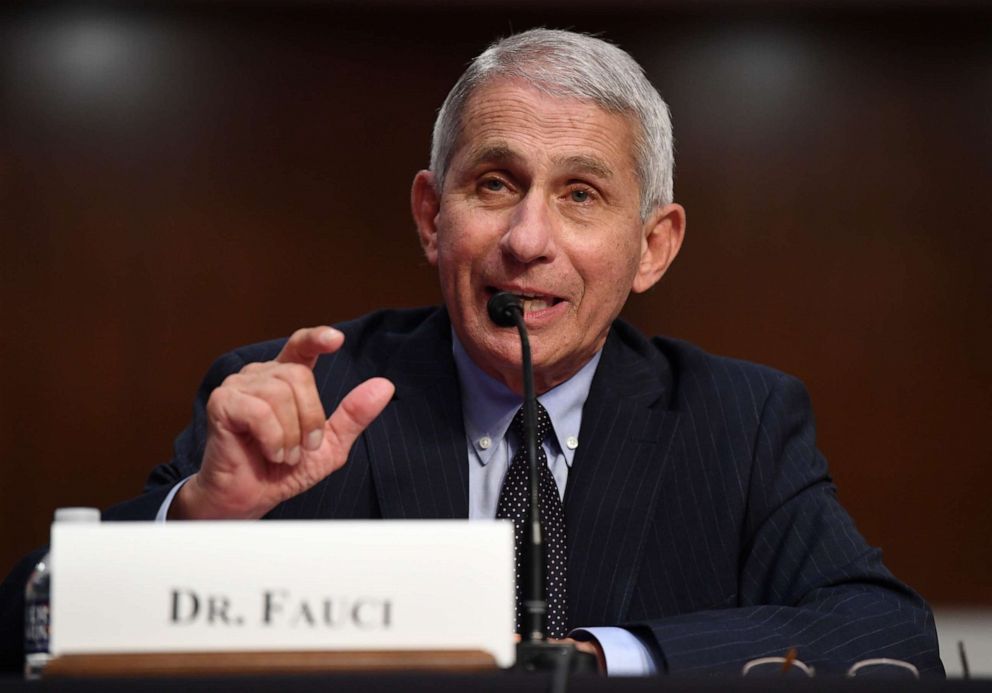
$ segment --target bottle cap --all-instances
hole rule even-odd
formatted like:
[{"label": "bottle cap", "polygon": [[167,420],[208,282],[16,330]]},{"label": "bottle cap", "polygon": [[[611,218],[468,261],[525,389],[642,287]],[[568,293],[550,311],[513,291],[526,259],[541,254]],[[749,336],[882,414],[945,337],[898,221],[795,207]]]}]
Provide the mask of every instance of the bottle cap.
[{"label": "bottle cap", "polygon": [[100,509],[88,507],[65,507],[56,509],[54,520],[58,523],[98,523],[101,519]]}]

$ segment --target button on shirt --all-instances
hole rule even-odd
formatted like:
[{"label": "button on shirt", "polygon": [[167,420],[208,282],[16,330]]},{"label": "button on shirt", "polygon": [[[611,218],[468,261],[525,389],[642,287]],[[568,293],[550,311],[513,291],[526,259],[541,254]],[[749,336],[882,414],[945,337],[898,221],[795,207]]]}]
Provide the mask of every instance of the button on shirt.
[{"label": "button on shirt", "polygon": [[[463,413],[468,445],[469,471],[469,519],[494,519],[502,484],[514,455],[522,443],[513,435],[507,435],[511,421],[523,402],[521,397],[481,370],[470,358],[457,338],[453,336],[453,351],[461,388]],[[599,352],[573,378],[538,397],[551,419],[555,433],[543,443],[549,467],[563,500],[569,471],[579,446],[578,436],[583,406],[600,357]]]}]

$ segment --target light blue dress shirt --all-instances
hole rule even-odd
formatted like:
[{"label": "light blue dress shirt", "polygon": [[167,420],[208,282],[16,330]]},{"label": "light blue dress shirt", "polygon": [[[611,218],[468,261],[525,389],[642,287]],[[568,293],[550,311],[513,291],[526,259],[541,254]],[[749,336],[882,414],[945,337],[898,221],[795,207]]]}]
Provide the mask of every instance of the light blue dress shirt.
[{"label": "light blue dress shirt", "polygon": [[[460,384],[463,415],[467,439],[469,466],[469,519],[494,519],[502,484],[511,462],[521,442],[515,435],[507,435],[512,420],[523,402],[521,397],[483,371],[472,361],[458,339],[453,334],[453,353]],[[583,407],[600,357],[598,352],[577,374],[568,381],[537,397],[550,416],[554,432],[543,444],[550,468],[560,495],[563,499],[569,471],[579,444],[578,437]]]}]

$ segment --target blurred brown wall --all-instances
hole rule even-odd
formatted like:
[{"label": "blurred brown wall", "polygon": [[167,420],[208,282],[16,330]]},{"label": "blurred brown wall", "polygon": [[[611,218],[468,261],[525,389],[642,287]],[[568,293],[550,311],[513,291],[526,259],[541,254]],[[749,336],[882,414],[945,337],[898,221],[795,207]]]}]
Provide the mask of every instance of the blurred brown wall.
[{"label": "blurred brown wall", "polygon": [[44,542],[53,508],[73,504],[105,506],[138,493],[150,466],[168,459],[171,439],[186,423],[195,386],[214,356],[239,344],[286,334],[297,326],[342,320],[378,307],[418,305],[439,300],[433,273],[420,258],[406,204],[410,179],[426,163],[432,116],[467,60],[496,36],[538,24],[605,33],[640,59],[673,110],[677,143],[676,196],[689,210],[689,235],[683,254],[661,286],[629,303],[626,316],[647,331],[690,339],[713,351],[768,363],[804,378],[813,395],[824,449],[845,503],[869,539],[885,548],[889,566],[934,601],[991,604],[992,454],[987,430],[992,414],[990,235],[992,172],[992,14],[976,6],[819,4],[786,5],[670,3],[608,11],[606,3],[500,13],[484,2],[459,11],[381,4],[360,11],[346,3],[292,5],[157,2],[137,10],[124,4],[19,6],[0,13],[0,384],[0,573],[29,548]]}]

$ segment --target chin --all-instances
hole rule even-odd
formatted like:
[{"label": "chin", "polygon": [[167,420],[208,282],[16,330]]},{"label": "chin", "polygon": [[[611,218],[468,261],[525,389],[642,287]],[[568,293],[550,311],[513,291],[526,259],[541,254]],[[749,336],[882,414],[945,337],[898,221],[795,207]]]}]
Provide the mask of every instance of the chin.
[{"label": "chin", "polygon": [[491,341],[487,346],[486,352],[489,357],[493,359],[496,364],[503,367],[513,367],[520,368],[522,364],[522,357],[519,336],[515,328],[511,330],[507,329],[505,333],[501,332],[498,338]]}]

